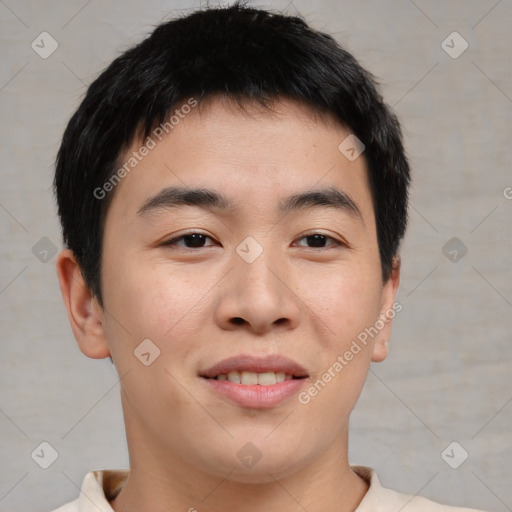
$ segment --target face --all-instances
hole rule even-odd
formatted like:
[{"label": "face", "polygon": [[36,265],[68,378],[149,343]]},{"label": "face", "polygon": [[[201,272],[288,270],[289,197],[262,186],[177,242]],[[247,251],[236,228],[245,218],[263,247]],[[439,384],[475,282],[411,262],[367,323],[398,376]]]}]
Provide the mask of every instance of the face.
[{"label": "face", "polygon": [[[229,472],[235,481],[263,482],[293,473],[308,464],[321,463],[334,450],[346,450],[348,418],[362,388],[370,362],[384,359],[398,277],[396,271],[387,283],[382,282],[374,214],[363,155],[351,162],[337,147],[351,132],[332,121],[315,118],[307,108],[287,100],[274,105],[275,114],[247,105],[247,113],[216,100],[199,113],[197,108],[188,113],[118,184],[106,219],[102,260],[103,310],[94,304],[101,326],[95,333],[96,342],[108,348],[119,374],[128,440],[137,439],[138,449],[174,463],[179,460],[213,475],[224,476]],[[125,160],[142,146],[139,140],[126,152]],[[84,338],[80,345],[85,354],[91,345]],[[374,326],[371,336],[361,333]],[[186,188],[201,192],[184,194]]]}]

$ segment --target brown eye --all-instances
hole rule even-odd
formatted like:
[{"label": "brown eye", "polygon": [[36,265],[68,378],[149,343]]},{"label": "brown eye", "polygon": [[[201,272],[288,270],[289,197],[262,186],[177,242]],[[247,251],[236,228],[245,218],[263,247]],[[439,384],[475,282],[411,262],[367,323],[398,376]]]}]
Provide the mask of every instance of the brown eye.
[{"label": "brown eye", "polygon": [[162,244],[165,246],[179,246],[187,248],[201,248],[209,245],[205,245],[207,239],[211,239],[210,237],[201,233],[189,233],[165,242]]},{"label": "brown eye", "polygon": [[[332,237],[318,233],[314,233],[316,234],[307,235],[300,238],[300,240],[307,240],[307,247],[314,248],[323,248],[331,246],[338,246],[342,244]],[[304,246],[302,243],[298,245]],[[328,244],[329,240],[332,243]]]}]

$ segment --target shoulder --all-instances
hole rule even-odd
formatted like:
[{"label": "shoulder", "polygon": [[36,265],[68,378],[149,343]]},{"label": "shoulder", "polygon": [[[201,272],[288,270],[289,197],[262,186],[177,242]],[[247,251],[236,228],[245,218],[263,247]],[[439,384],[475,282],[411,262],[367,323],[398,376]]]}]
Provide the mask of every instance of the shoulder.
[{"label": "shoulder", "polygon": [[355,472],[369,483],[369,488],[367,492],[356,511],[357,512],[395,512],[402,509],[408,512],[484,512],[471,509],[455,507],[441,504],[420,496],[409,495],[401,493],[382,487],[374,470],[370,468],[362,466],[352,466],[352,470]]}]

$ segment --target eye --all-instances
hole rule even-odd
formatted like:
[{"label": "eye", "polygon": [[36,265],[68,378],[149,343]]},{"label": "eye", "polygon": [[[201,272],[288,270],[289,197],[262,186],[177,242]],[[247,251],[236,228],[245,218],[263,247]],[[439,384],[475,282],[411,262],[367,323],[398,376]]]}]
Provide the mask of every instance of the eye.
[{"label": "eye", "polygon": [[205,243],[208,239],[213,240],[209,236],[202,233],[196,232],[192,232],[180,236],[162,243],[163,246],[178,246],[188,248],[200,248],[210,246],[215,244],[205,245]]},{"label": "eye", "polygon": [[[331,246],[339,246],[344,245],[343,243],[330,236],[320,233],[312,233],[314,234],[309,234],[300,238],[299,240],[306,240],[309,245],[310,248],[323,248]],[[331,244],[327,245],[327,241],[331,241]],[[305,246],[301,244],[297,245]]]}]

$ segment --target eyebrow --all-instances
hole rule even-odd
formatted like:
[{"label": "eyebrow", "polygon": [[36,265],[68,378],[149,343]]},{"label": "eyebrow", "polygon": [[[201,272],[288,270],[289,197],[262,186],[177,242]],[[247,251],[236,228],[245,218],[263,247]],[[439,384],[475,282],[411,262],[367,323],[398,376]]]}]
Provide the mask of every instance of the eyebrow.
[{"label": "eyebrow", "polygon": [[[234,205],[224,196],[212,190],[203,188],[167,187],[148,199],[139,209],[137,213],[142,216],[160,209],[169,209],[184,206],[196,206],[211,211],[233,209]],[[281,200],[278,206],[278,211],[284,214],[294,211],[317,207],[324,207],[337,209],[363,220],[362,212],[348,194],[334,187],[327,188],[315,189],[295,194]]]}]

